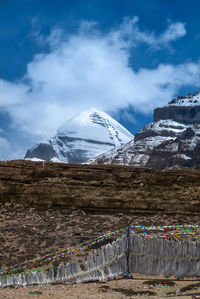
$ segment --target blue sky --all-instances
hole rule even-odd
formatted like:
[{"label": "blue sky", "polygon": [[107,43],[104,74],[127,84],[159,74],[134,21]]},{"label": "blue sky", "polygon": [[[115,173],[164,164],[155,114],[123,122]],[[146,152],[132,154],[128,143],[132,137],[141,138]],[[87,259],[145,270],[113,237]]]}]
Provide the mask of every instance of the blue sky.
[{"label": "blue sky", "polygon": [[0,159],[24,158],[26,147],[54,135],[59,125],[84,109],[97,108],[109,113],[134,134],[152,119],[154,108],[165,104],[174,97],[200,90],[200,21],[199,17],[200,5],[199,0],[129,0],[1,0],[0,5]]}]

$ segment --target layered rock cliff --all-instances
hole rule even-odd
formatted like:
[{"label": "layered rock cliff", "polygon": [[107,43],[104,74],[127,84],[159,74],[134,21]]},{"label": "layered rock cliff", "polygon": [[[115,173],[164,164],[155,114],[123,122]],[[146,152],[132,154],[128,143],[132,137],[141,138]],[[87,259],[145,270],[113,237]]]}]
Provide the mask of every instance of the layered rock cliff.
[{"label": "layered rock cliff", "polygon": [[140,168],[123,166],[91,165],[84,165],[56,163],[46,163],[43,169],[40,162],[20,161],[10,161],[8,162],[0,162],[0,203],[3,205],[37,207],[43,208],[47,207],[76,208],[88,210],[111,211],[123,211],[145,213],[175,213],[179,212],[186,213],[200,213],[200,206],[199,202],[200,198],[200,170],[174,170],[161,172],[146,168]]},{"label": "layered rock cliff", "polygon": [[167,104],[169,105],[160,108],[156,108],[154,111],[154,121],[164,120],[169,119],[174,120],[174,121],[187,124],[200,123],[200,93],[198,92],[193,95],[189,94],[185,97],[181,96],[177,97],[179,98],[174,99]]},{"label": "layered rock cliff", "polygon": [[171,101],[167,106],[160,108],[156,108],[154,112],[154,122],[147,125],[139,132],[135,136],[134,140],[114,150],[112,150],[99,156],[95,159],[90,160],[89,163],[98,164],[113,164],[137,166],[146,166],[162,170],[166,168],[181,167],[195,167],[200,165],[200,92],[193,95],[194,96],[189,95],[186,97],[179,97]]}]

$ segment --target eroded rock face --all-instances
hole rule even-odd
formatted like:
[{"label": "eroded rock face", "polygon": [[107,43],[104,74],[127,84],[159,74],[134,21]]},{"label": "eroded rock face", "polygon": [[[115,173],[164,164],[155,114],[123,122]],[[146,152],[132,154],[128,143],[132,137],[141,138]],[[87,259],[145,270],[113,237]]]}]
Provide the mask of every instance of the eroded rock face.
[{"label": "eroded rock face", "polygon": [[25,157],[25,159],[31,159],[37,157],[37,159],[45,160],[50,161],[52,158],[57,157],[57,153],[56,152],[51,144],[52,143],[41,143],[36,145],[30,149],[27,150]]},{"label": "eroded rock face", "polygon": [[46,162],[43,169],[41,162],[20,161],[10,161],[8,162],[0,162],[0,203],[4,205],[10,204],[14,206],[18,204],[24,206],[45,207],[79,208],[88,210],[115,211],[128,211],[144,213],[165,212],[173,213],[178,211],[187,212],[200,212],[200,207],[199,203],[200,195],[200,170],[177,170],[160,172],[147,168],[139,168],[127,166],[105,165],[83,165]]},{"label": "eroded rock face", "polygon": [[172,119],[175,121],[182,123],[190,124],[193,123],[200,123],[200,106],[175,106],[166,106],[168,107],[156,108],[154,111],[154,121],[164,120],[168,119]]},{"label": "eroded rock face", "polygon": [[156,108],[154,111],[154,121],[156,122],[160,120],[164,120],[169,119],[174,120],[174,121],[187,124],[200,123],[200,93],[198,92],[193,95],[189,94],[185,97],[181,96],[177,97],[179,98],[174,99],[168,103],[169,104],[165,106],[160,108]]},{"label": "eroded rock face", "polygon": [[200,165],[199,153],[200,141],[200,94],[196,93],[194,96],[189,95],[186,97],[178,97],[177,99],[173,100],[165,107],[155,109],[154,116],[154,122],[147,125],[139,132],[135,136],[134,140],[124,145],[117,149],[101,155],[90,161],[90,163],[99,164],[113,164],[137,166],[145,166],[155,168],[161,170],[166,168],[181,167],[187,167],[191,168]]}]

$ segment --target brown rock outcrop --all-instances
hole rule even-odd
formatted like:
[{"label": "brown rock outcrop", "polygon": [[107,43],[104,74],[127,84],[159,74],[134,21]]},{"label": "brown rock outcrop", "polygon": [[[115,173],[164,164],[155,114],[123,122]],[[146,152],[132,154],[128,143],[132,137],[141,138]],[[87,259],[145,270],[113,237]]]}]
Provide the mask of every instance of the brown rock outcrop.
[{"label": "brown rock outcrop", "polygon": [[154,111],[154,121],[164,120],[168,119],[172,119],[175,121],[182,123],[190,124],[193,123],[200,123],[200,106],[168,106],[166,107],[156,108]]},{"label": "brown rock outcrop", "polygon": [[198,92],[193,95],[189,94],[186,96],[180,96],[177,98],[169,102],[169,104],[163,107],[156,108],[154,111],[154,120],[155,122],[161,120],[171,119],[177,122],[183,123],[187,124],[200,123],[200,103],[199,101],[200,97],[200,93]]},{"label": "brown rock outcrop", "polygon": [[101,210],[110,211],[127,211],[149,213],[161,212],[170,213],[176,213],[179,211],[185,213],[200,213],[200,170],[170,170],[161,172],[146,168],[124,166],[61,164],[63,163],[46,163],[44,168],[41,167],[41,162],[19,161],[9,161],[7,162],[0,162],[0,200],[1,204],[14,206],[18,205],[29,206],[75,208]]}]

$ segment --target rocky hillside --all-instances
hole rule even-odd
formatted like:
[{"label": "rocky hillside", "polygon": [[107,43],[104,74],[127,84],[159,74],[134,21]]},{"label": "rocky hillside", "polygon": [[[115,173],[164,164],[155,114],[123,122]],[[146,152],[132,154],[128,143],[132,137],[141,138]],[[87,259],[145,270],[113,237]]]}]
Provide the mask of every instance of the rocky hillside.
[{"label": "rocky hillside", "polygon": [[194,96],[189,95],[186,97],[179,97],[171,101],[167,106],[160,108],[156,108],[154,112],[154,122],[147,125],[139,132],[135,135],[135,139],[125,145],[101,155],[95,159],[91,159],[89,163],[98,164],[112,164],[150,167],[161,170],[166,168],[181,167],[187,167],[191,168],[200,165],[200,92],[193,95]]},{"label": "rocky hillside", "polygon": [[122,166],[64,164],[47,162],[42,169],[42,162],[20,161],[10,161],[8,162],[0,162],[0,238],[1,244],[0,267],[17,263],[35,257],[53,252],[92,239],[104,233],[126,227],[131,224],[148,226],[155,225],[188,224],[199,224],[200,202],[200,170],[171,170],[159,172],[151,169]]},{"label": "rocky hillside", "polygon": [[41,162],[19,161],[10,161],[8,162],[0,162],[0,201],[2,205],[37,207],[43,207],[78,208],[88,210],[117,211],[122,211],[150,213],[160,212],[175,213],[178,211],[186,213],[200,212],[199,198],[200,198],[200,170],[182,171],[169,171],[159,172],[151,169],[122,166],[92,165],[85,165],[54,163],[47,162],[42,169]]},{"label": "rocky hillside", "polygon": [[101,154],[121,145],[124,144],[133,139],[133,135],[129,132],[120,124],[109,115],[101,111],[94,109],[88,111],[84,111],[68,121],[59,128],[55,136],[45,143],[41,143],[34,145],[27,150],[25,157],[25,159],[32,160],[41,160],[58,162],[60,161],[70,163],[82,163]]}]

